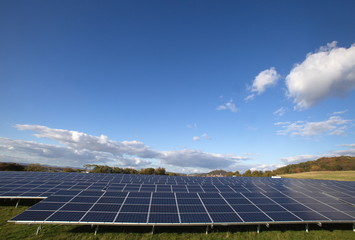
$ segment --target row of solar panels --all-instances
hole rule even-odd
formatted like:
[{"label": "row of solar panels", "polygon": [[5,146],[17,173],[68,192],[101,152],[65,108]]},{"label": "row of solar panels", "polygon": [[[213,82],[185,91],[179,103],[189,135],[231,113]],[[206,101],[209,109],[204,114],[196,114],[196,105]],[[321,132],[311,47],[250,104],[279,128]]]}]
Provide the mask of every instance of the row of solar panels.
[{"label": "row of solar panels", "polygon": [[[210,178],[183,177],[187,181],[177,184],[160,183],[159,176],[144,175],[56,173],[0,172],[0,198],[44,198],[41,202],[10,220],[19,223],[56,223],[79,224],[146,224],[150,225],[185,224],[195,224],[200,225],[215,224],[291,223],[320,222],[355,222],[355,182],[259,178],[222,178],[218,180]],[[150,179],[156,184],[147,184],[142,182]],[[128,179],[135,180],[128,183],[124,183]],[[173,181],[174,177],[164,177]],[[81,180],[73,181],[74,177]],[[134,181],[143,180],[138,183]]]},{"label": "row of solar panels", "polygon": [[143,224],[204,224],[208,223],[219,224],[257,223],[290,222],[351,222],[355,221],[355,207],[325,195],[318,199],[301,194],[297,198],[274,192],[269,195],[258,193],[160,193],[114,192],[88,191],[59,191],[11,220],[17,222],[60,222],[85,223],[128,224],[138,223]]}]

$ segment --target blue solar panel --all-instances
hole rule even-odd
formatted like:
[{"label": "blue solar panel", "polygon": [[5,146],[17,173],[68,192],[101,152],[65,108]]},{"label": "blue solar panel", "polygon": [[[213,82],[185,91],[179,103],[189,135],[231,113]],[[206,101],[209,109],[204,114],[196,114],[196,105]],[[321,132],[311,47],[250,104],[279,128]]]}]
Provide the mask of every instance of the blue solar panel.
[{"label": "blue solar panel", "polygon": [[206,210],[207,208],[208,212],[213,213],[220,213],[229,212],[233,212],[233,209],[227,205],[206,205]]},{"label": "blue solar panel", "polygon": [[94,203],[100,198],[98,197],[83,197],[77,196],[79,197],[74,197],[71,201],[71,202],[84,203]]},{"label": "blue solar panel", "polygon": [[213,221],[213,222],[217,223],[234,222],[242,222],[242,219],[239,218],[237,214],[233,213],[229,213],[217,214],[211,213],[210,215]]},{"label": "blue solar panel", "polygon": [[268,223],[281,223],[290,222],[294,223],[315,222],[344,222],[355,223],[355,207],[343,201],[355,202],[355,183],[345,182],[286,179],[256,178],[216,178],[157,176],[137,175],[107,174],[53,173],[4,173],[0,172],[0,196],[9,198],[18,197],[48,197],[16,217],[10,221],[42,222],[59,221],[63,223],[69,223],[138,224],[178,224],[182,223],[213,224],[238,224],[267,222]]},{"label": "blue solar panel", "polygon": [[85,213],[86,212],[75,212],[63,211],[60,211],[56,212],[46,220],[49,221],[71,221],[78,222],[82,217]]},{"label": "blue solar panel", "polygon": [[115,222],[126,223],[146,223],[148,215],[148,214],[130,213],[119,213]]},{"label": "blue solar panel", "polygon": [[272,222],[272,221],[268,216],[261,212],[257,213],[251,212],[253,213],[238,213],[242,219],[246,222]]},{"label": "blue solar panel", "polygon": [[121,209],[120,212],[130,212],[147,213],[149,209],[149,205],[132,205],[124,204]]},{"label": "blue solar panel", "polygon": [[117,212],[121,207],[121,205],[119,204],[95,204],[91,209],[90,211],[94,211],[109,212]]},{"label": "blue solar panel", "polygon": [[179,223],[179,218],[177,214],[157,214],[153,213],[149,215],[149,223]]},{"label": "blue solar panel", "polygon": [[177,213],[177,209],[176,205],[151,205],[151,207],[150,212],[153,213]]},{"label": "blue solar panel", "polygon": [[293,213],[305,221],[316,221],[329,220],[329,219],[321,215],[320,214],[313,211],[309,211],[299,212],[293,211]]},{"label": "blue solar panel", "polygon": [[204,205],[179,205],[179,211],[183,213],[205,213],[206,211],[206,209],[202,206]]},{"label": "blue solar panel", "polygon": [[126,197],[125,204],[150,204],[150,199],[148,198],[132,198],[128,197],[127,199]]},{"label": "blue solar panel", "polygon": [[152,198],[152,204],[161,205],[172,205],[176,204],[176,202],[174,198]]},{"label": "blue solar panel", "polygon": [[12,218],[13,221],[43,221],[49,217],[53,212],[51,211],[25,211],[16,216],[17,217]]},{"label": "blue solar panel", "polygon": [[267,212],[267,215],[273,219],[274,221],[283,222],[289,222],[300,221],[300,218],[297,217],[291,213],[286,211],[282,211],[284,212]]},{"label": "blue solar panel", "polygon": [[75,203],[68,203],[62,207],[61,210],[66,211],[88,211],[92,206],[92,204]]},{"label": "blue solar panel", "polygon": [[38,203],[32,206],[29,210],[56,210],[60,208],[65,204],[63,203],[55,203],[47,202],[49,203],[41,202],[39,203]]},{"label": "blue solar panel", "polygon": [[248,205],[231,205],[235,211],[240,212],[260,212],[260,211],[256,206],[251,204],[246,204]]},{"label": "blue solar panel", "polygon": [[96,212],[89,212],[82,218],[81,222],[113,222],[116,216],[116,213],[104,212],[106,213]]},{"label": "blue solar panel", "polygon": [[181,219],[181,223],[212,223],[212,222],[207,214],[203,214],[197,213],[199,214],[180,214]]}]

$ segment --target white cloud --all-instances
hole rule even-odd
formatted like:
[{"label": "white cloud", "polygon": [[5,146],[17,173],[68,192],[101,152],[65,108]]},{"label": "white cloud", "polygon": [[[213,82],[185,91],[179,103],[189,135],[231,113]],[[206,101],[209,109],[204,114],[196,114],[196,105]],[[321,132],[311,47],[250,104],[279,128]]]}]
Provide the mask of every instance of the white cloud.
[{"label": "white cloud", "polygon": [[236,113],[238,110],[236,106],[235,105],[231,99],[230,101],[217,107],[216,110],[230,110],[232,112]]},{"label": "white cloud", "polygon": [[275,169],[285,166],[285,164],[259,164],[261,165],[257,165],[249,169],[252,171],[266,171]]},{"label": "white cloud", "polygon": [[162,152],[162,156],[160,157],[164,163],[171,165],[182,167],[197,167],[211,169],[222,168],[226,168],[236,163],[241,160],[245,160],[249,158],[232,155],[220,154],[212,153],[208,153],[197,150],[184,149],[177,151],[166,151]]},{"label": "white cloud", "polygon": [[342,144],[338,146],[352,147],[355,148],[355,143],[353,144]]},{"label": "white cloud", "polygon": [[202,139],[210,139],[209,135],[206,133],[204,133],[200,136],[194,136],[193,139],[194,141],[198,141]]},{"label": "white cloud", "polygon": [[280,159],[286,164],[294,164],[302,162],[310,161],[318,159],[318,158],[322,156],[316,155],[299,155],[295,156],[287,157]]},{"label": "white cloud", "polygon": [[259,95],[264,92],[267,88],[275,85],[280,78],[281,76],[279,75],[274,67],[269,68],[271,69],[267,69],[259,73],[255,78],[252,85],[250,90],[251,94],[244,99],[247,101],[254,99],[256,95]]},{"label": "white cloud", "polygon": [[349,124],[353,121],[344,119],[339,116],[331,116],[326,121],[313,122],[299,121],[292,123],[283,122],[275,123],[275,125],[281,126],[282,130],[280,130],[276,133],[279,135],[302,136],[313,136],[325,134],[326,135],[344,135],[347,128],[349,128]]},{"label": "white cloud", "polygon": [[341,115],[346,113],[347,111],[348,113],[348,110],[344,110],[342,111],[334,112],[330,115]]},{"label": "white cloud", "polygon": [[[37,132],[33,135],[39,138],[47,138],[59,142],[63,146],[57,146],[20,140],[15,140],[4,138],[0,138],[0,149],[2,152],[0,158],[3,162],[6,156],[16,159],[20,162],[32,162],[79,167],[89,163],[104,164],[115,164],[126,167],[134,167],[139,168],[154,164],[159,161],[173,167],[181,167],[211,169],[225,167],[236,164],[241,160],[249,158],[223,154],[209,153],[196,150],[186,149],[175,151],[160,151],[152,149],[141,142],[137,141],[112,141],[105,135],[95,136],[80,132],[61,129],[53,129],[45,126],[33,125],[16,125],[15,127],[20,130],[28,130]],[[206,138],[210,138],[205,132],[199,137]]]},{"label": "white cloud", "polygon": [[193,139],[195,141],[199,141],[200,140],[200,136],[194,136]]},{"label": "white cloud", "polygon": [[280,108],[273,112],[274,115],[277,116],[281,117],[282,116],[287,112],[287,108],[283,107]]},{"label": "white cloud", "polygon": [[293,68],[286,78],[287,93],[288,97],[293,98],[296,105],[296,108],[300,110],[309,108],[321,101],[327,98],[336,97],[343,97],[355,88],[355,44],[348,48],[340,48],[336,46],[336,42],[332,42],[326,46],[321,48],[314,53],[309,53],[304,61]]}]

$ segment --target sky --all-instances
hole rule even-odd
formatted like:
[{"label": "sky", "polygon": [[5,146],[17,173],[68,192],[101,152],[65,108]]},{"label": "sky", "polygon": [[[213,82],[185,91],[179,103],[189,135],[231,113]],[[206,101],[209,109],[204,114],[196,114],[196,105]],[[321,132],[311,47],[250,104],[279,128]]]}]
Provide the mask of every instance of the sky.
[{"label": "sky", "polygon": [[325,157],[342,155],[355,156],[355,20],[354,16],[355,2],[351,0],[275,1],[206,0],[194,1],[154,0],[150,1],[34,0],[1,0],[0,5],[0,162],[37,163],[58,166],[83,167],[86,163],[137,169],[163,167],[168,171],[184,173],[206,172],[215,169],[223,169],[228,171],[269,170],[289,164]]}]

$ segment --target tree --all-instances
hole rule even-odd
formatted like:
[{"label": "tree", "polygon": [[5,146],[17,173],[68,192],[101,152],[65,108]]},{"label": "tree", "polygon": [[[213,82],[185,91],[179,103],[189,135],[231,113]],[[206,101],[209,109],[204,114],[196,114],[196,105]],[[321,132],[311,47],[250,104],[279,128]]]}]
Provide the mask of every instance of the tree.
[{"label": "tree", "polygon": [[45,170],[45,168],[39,164],[30,164],[26,167],[26,171],[40,172]]},{"label": "tree", "polygon": [[0,163],[0,171],[24,171],[25,169],[26,168],[22,165],[15,163]]},{"label": "tree", "polygon": [[249,177],[253,176],[252,175],[252,174],[251,170],[248,170],[244,172],[242,176]]},{"label": "tree", "polygon": [[156,168],[154,174],[157,175],[166,175],[166,171],[165,168],[164,168],[158,167],[160,168]]}]

